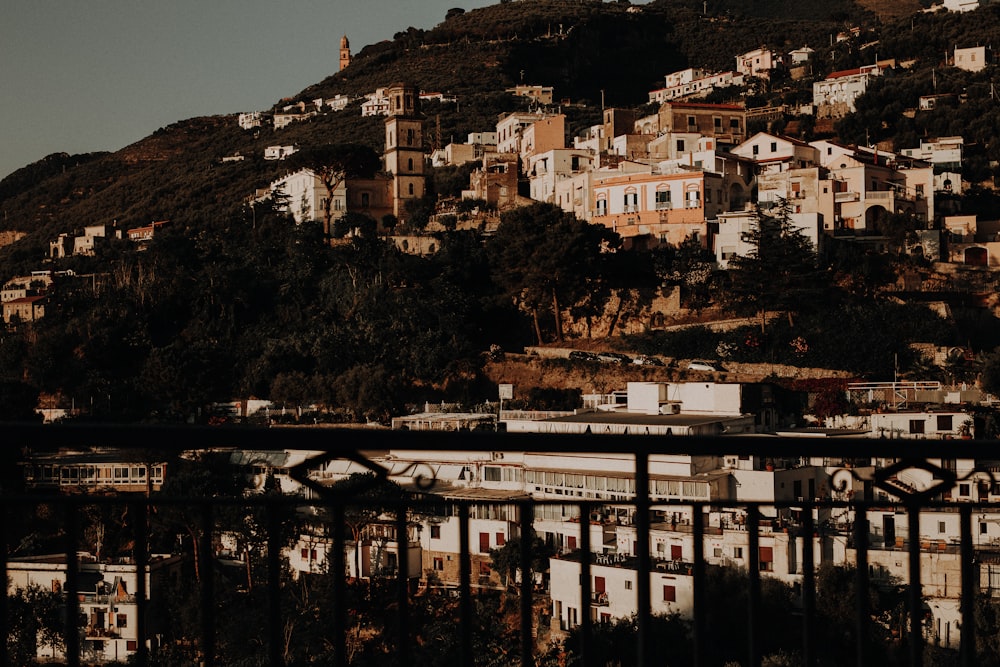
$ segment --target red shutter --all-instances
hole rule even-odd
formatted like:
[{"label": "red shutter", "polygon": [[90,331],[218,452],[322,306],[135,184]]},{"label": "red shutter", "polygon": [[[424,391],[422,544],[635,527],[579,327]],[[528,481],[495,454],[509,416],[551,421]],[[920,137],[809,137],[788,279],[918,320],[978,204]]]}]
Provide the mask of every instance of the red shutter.
[{"label": "red shutter", "polygon": [[674,586],[664,585],[663,588],[663,600],[666,602],[672,602],[676,601],[676,590]]},{"label": "red shutter", "polygon": [[765,547],[763,546],[759,548],[759,559],[761,563],[768,563],[773,562],[773,547]]},{"label": "red shutter", "polygon": [[490,548],[490,537],[488,533],[479,533],[479,549],[480,553],[485,553],[489,552]]}]

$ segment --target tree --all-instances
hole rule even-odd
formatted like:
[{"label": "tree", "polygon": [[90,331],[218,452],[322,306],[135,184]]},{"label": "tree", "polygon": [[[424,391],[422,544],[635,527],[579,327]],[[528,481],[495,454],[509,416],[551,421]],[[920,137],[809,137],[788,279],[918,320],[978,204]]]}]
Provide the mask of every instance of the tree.
[{"label": "tree", "polygon": [[[497,547],[490,550],[491,566],[499,575],[508,588],[516,584],[522,571],[521,544],[521,537],[515,537],[505,542],[502,547]],[[531,555],[530,570],[535,573],[548,571],[548,560],[554,553],[554,549],[543,541],[532,528],[528,528],[526,532],[531,545],[530,550]]]},{"label": "tree", "polygon": [[771,213],[757,207],[751,228],[742,234],[742,240],[752,247],[746,255],[737,255],[730,259],[729,270],[730,283],[726,297],[732,307],[739,312],[756,315],[759,319],[762,332],[766,329],[766,316],[768,311],[778,310],[787,312],[789,325],[793,327],[793,314],[821,298],[826,283],[825,272],[817,268],[817,258],[812,243],[791,219],[791,209],[787,200],[781,199]]},{"label": "tree", "polygon": [[332,209],[335,192],[346,179],[354,177],[370,177],[379,166],[379,157],[372,148],[363,145],[346,143],[322,145],[297,152],[292,157],[291,164],[309,169],[320,181],[328,193],[323,202],[322,220],[324,234],[329,236],[331,232]]},{"label": "tree", "polygon": [[[620,248],[620,237],[603,226],[589,224],[551,204],[539,203],[504,213],[496,234],[487,245],[494,279],[517,306],[531,315],[538,344],[544,342],[540,317],[544,311],[552,314],[555,338],[558,342],[563,339],[562,310],[582,302],[589,295],[602,292],[599,287],[604,279],[603,254]],[[588,310],[594,313],[603,308],[603,302],[593,302]]]},{"label": "tree", "polygon": [[985,356],[984,363],[981,375],[981,385],[983,390],[995,396],[1000,396],[1000,346]]}]

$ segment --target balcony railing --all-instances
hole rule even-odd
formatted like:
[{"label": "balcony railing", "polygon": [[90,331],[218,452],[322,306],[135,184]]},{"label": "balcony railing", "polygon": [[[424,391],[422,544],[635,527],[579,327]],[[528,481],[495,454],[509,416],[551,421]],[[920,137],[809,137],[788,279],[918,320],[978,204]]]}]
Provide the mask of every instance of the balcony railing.
[{"label": "balcony railing", "polygon": [[[919,538],[921,511],[949,511],[957,515],[958,537],[948,548],[958,552],[959,594],[961,665],[976,665],[977,555],[973,531],[973,516],[1000,510],[996,503],[950,503],[939,500],[947,490],[989,470],[985,465],[962,477],[927,462],[934,459],[1000,460],[997,442],[908,440],[714,437],[566,436],[487,433],[435,433],[313,428],[204,428],[4,425],[5,441],[12,450],[98,445],[135,452],[237,449],[268,451],[294,450],[317,453],[289,472],[311,492],[311,497],[278,495],[162,497],[156,496],[30,495],[5,488],[0,500],[6,512],[26,512],[44,504],[48,512],[64,519],[66,619],[79,618],[81,513],[86,508],[124,504],[133,518],[183,508],[201,527],[197,560],[203,573],[213,571],[217,516],[239,506],[265,513],[267,637],[259,637],[261,662],[284,666],[288,612],[281,603],[284,586],[278,516],[284,509],[324,509],[330,517],[330,573],[347,573],[347,545],[352,541],[344,513],[373,503],[310,479],[310,473],[328,461],[349,460],[385,479],[390,475],[373,452],[482,454],[488,462],[496,452],[575,455],[628,454],[636,494],[611,501],[588,498],[544,498],[466,499],[434,494],[434,476],[413,475],[416,484],[428,497],[377,501],[380,508],[395,512],[400,532],[407,529],[407,512],[446,508],[459,518],[456,650],[448,664],[475,665],[473,603],[477,588],[497,587],[483,571],[474,572],[470,517],[484,503],[515,505],[526,526],[547,507],[575,507],[583,518],[608,505],[629,510],[635,545],[627,565],[641,575],[635,581],[637,663],[642,666],[662,663],[653,655],[651,574],[690,579],[693,593],[691,616],[693,665],[708,665],[708,645],[725,640],[728,628],[710,627],[706,610],[707,540],[719,531],[700,520],[707,512],[739,510],[747,548],[741,557],[748,588],[743,602],[748,638],[744,665],[762,664],[761,630],[769,621],[762,609],[762,573],[771,569],[770,553],[761,549],[762,525],[780,529],[763,514],[777,509],[797,515],[789,538],[800,550],[801,627],[784,629],[801,634],[801,664],[814,665],[828,647],[817,644],[817,540],[820,512],[852,512],[856,516],[844,536],[856,554],[854,590],[866,592],[881,572],[869,557],[878,553],[867,519],[875,511],[891,510],[905,518],[906,539],[888,546],[905,550],[908,571],[905,616],[916,621],[900,625],[897,639],[910,665],[921,665],[928,640],[921,575],[927,552],[940,553],[940,546]],[[863,473],[850,467],[832,476],[829,499],[656,501],[651,495],[650,465],[661,457],[693,454],[701,456],[733,456],[794,460],[806,455],[831,461],[885,460],[895,464]],[[414,636],[416,590],[408,576],[407,549],[397,553],[394,603],[380,612],[395,619],[386,625],[396,652],[391,664],[404,664],[417,642]],[[513,584],[520,611],[519,644],[509,664],[536,665],[536,603],[543,594],[529,568]],[[197,644],[199,662],[209,667],[228,663],[218,651],[217,580],[203,574],[196,585],[200,602],[200,631],[189,641]],[[694,551],[690,561],[656,560],[650,539],[654,518],[682,511],[700,519],[683,524]],[[836,496],[852,481],[884,489],[888,480],[909,467],[931,472],[941,483],[886,502]],[[351,606],[346,577],[334,576],[331,608],[318,610],[331,627],[332,665],[352,665],[349,637]],[[591,530],[582,530],[574,559],[580,563],[579,598],[603,606],[601,595],[593,590],[592,571],[610,565],[603,545],[592,543]],[[867,596],[855,595],[855,664],[874,665]],[[597,621],[583,612],[572,649],[582,665],[591,665]],[[133,521],[135,567],[144,572],[152,558],[148,520]],[[145,577],[137,577],[136,637],[151,637],[146,621],[150,603]],[[64,634],[66,665],[81,665],[83,625],[71,624]],[[4,576],[10,570],[8,534],[0,530],[0,557]],[[148,642],[138,641],[133,661],[140,666],[152,662]],[[532,563],[531,541],[521,540],[521,563]],[[4,596],[0,616],[8,637],[9,602]],[[0,664],[12,664],[7,643],[0,643]]]}]

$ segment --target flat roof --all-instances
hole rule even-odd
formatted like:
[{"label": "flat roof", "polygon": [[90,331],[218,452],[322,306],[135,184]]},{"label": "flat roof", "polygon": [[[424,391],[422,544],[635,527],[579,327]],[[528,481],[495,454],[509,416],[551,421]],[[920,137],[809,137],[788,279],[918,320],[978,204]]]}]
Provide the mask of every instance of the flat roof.
[{"label": "flat roof", "polygon": [[624,425],[691,426],[746,419],[745,415],[720,415],[687,413],[663,415],[659,414],[654,415],[631,412],[598,411],[594,412],[585,412],[542,420],[544,422],[583,423],[597,424]]}]

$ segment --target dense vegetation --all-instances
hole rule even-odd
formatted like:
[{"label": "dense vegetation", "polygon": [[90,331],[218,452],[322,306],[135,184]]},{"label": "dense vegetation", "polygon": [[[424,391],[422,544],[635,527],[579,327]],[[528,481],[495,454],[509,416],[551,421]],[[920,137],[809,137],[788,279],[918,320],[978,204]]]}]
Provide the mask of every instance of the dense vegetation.
[{"label": "dense vegetation", "polygon": [[[382,418],[406,403],[444,397],[474,402],[494,393],[481,376],[481,353],[492,344],[509,349],[563,338],[566,312],[575,319],[594,317],[622,289],[679,285],[684,303],[695,312],[719,306],[756,317],[770,308],[790,312],[789,318],[721,335],[650,333],[611,343],[650,353],[834,367],[876,379],[921,363],[907,343],[964,344],[981,353],[991,351],[1000,327],[989,313],[953,302],[954,320],[942,321],[920,305],[889,303],[879,295],[902,272],[928,271],[917,259],[862,256],[832,244],[829,254],[814,261],[808,291],[798,291],[798,274],[784,276],[784,288],[758,304],[745,296],[776,281],[738,282],[750,273],[718,274],[697,248],[683,246],[646,254],[621,251],[615,238],[542,206],[509,216],[489,244],[476,231],[445,235],[434,258],[405,257],[366,232],[331,247],[320,225],[296,225],[264,206],[246,207],[247,197],[293,168],[293,162],[264,161],[263,148],[274,144],[308,147],[352,143],[381,153],[385,133],[382,118],[363,118],[358,103],[279,129],[240,130],[234,116],[182,120],[115,154],[53,155],[0,181],[0,229],[27,232],[25,239],[0,249],[1,280],[42,268],[71,269],[92,279],[56,282],[46,318],[35,326],[0,333],[0,389],[6,414],[23,416],[39,391],[107,418],[185,418],[207,402],[254,395],[290,404],[319,403],[338,408],[345,419]],[[912,146],[925,137],[961,134],[976,145],[967,164],[968,177],[989,187],[999,155],[993,136],[1000,120],[989,71],[975,75],[940,66],[946,51],[972,40],[982,43],[1000,27],[1000,9],[992,5],[969,15],[927,14],[892,23],[846,1],[822,4],[708,2],[660,0],[646,4],[538,0],[456,12],[431,29],[407,28],[390,41],[363,48],[348,68],[281,102],[366,93],[401,79],[457,97],[458,103],[427,103],[429,144],[440,145],[495,126],[497,114],[529,107],[504,90],[518,82],[554,84],[573,133],[599,122],[601,95],[609,105],[641,105],[667,72],[687,66],[731,69],[734,54],[764,45],[783,51],[807,45],[817,50],[811,75],[798,82],[778,76],[752,93],[755,105],[807,99],[812,80],[831,71],[889,58],[915,63],[879,80],[858,103],[859,111],[836,126],[842,140]],[[108,243],[95,258],[46,259],[50,240],[90,224],[115,224],[120,231],[156,220],[171,221],[145,252],[123,243]],[[431,176],[431,194],[455,197],[467,182],[468,170],[447,167]],[[902,115],[933,87],[965,96],[932,112]],[[981,188],[966,209],[996,217],[996,198]],[[832,37],[854,24],[860,34],[840,42]],[[243,161],[219,162],[238,153]]]}]

